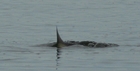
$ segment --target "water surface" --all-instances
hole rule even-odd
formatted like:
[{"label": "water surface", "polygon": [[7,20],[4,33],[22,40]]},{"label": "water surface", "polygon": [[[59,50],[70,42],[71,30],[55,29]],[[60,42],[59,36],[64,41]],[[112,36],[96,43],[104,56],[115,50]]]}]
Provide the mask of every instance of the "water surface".
[{"label": "water surface", "polygon": [[[60,1],[42,0],[5,0],[0,2],[0,40],[0,70],[3,71],[40,71],[38,70],[45,71],[86,71],[112,71],[110,70],[117,71],[139,71],[140,61],[139,54],[140,56],[140,28],[139,30],[140,24],[139,25],[140,19],[140,10],[139,8],[140,4],[140,0],[79,0],[58,0]],[[50,47],[30,47],[33,45],[42,44],[56,41],[56,35],[55,28],[56,24],[58,26],[59,32],[63,40],[69,40],[82,41],[87,40],[91,41],[111,43],[115,43],[120,45],[119,47],[103,48],[90,48],[82,46],[72,46],[59,49]]]}]

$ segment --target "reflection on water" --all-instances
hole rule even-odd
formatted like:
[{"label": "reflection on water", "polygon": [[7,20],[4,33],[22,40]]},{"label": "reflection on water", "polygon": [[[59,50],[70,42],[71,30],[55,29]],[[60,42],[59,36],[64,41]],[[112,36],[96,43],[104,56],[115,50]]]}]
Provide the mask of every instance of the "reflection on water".
[{"label": "reflection on water", "polygon": [[57,51],[56,56],[56,71],[58,69],[59,63],[61,56],[60,57],[61,53],[61,48],[57,48],[56,51]]}]

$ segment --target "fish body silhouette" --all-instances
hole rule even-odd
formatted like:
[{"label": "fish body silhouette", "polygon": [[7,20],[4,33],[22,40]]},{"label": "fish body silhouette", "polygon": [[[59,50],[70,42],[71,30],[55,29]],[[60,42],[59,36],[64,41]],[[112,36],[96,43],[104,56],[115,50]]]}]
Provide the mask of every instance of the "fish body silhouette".
[{"label": "fish body silhouette", "polygon": [[54,43],[50,43],[52,44],[51,47],[58,47],[59,48],[73,45],[81,45],[89,47],[103,47],[101,48],[106,47],[113,47],[120,46],[118,44],[110,43],[98,43],[94,41],[66,41],[64,42],[60,36],[56,25],[56,30],[57,40],[56,44],[54,41]]}]

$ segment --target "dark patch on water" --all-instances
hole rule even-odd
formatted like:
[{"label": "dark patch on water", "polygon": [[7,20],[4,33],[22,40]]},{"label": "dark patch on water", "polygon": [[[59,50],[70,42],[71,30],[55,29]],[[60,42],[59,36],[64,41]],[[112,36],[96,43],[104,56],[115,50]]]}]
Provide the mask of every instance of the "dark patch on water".
[{"label": "dark patch on water", "polygon": [[[119,45],[118,44],[110,43],[98,43],[94,41],[66,41],[64,42],[67,46],[76,45],[81,45],[87,47],[101,48],[108,47],[118,47]],[[52,47],[56,47],[55,44],[56,46],[56,42],[52,42],[52,43],[45,44],[35,45],[35,47],[48,47],[46,46]]]}]

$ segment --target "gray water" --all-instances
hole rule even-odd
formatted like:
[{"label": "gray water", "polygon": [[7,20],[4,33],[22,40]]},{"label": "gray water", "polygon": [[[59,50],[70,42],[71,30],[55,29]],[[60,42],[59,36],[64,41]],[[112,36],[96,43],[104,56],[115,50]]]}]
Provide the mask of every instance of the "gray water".
[{"label": "gray water", "polygon": [[[0,3],[0,71],[139,71],[140,69],[140,23],[140,0],[58,0],[1,0]],[[69,40],[82,41],[86,40],[91,41],[111,43],[115,43],[120,45],[119,47],[99,48],[90,48],[82,46],[74,45],[76,46],[65,47],[60,49],[49,47],[31,47],[35,45],[53,42],[57,41],[56,40],[56,33],[55,29],[57,24],[59,32],[63,40]]]}]

